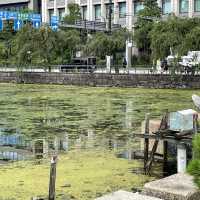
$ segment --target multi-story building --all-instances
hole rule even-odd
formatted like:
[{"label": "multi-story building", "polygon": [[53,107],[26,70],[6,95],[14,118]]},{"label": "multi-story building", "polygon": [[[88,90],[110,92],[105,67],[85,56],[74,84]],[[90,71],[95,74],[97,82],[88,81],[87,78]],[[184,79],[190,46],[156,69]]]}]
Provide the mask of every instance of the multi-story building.
[{"label": "multi-story building", "polygon": [[[48,22],[51,15],[57,15],[61,19],[68,12],[67,7],[68,3],[73,2],[79,4],[81,8],[82,18],[86,20],[95,21],[93,20],[105,22],[108,20],[109,6],[109,0],[42,0],[42,13],[44,22]],[[113,9],[112,15],[113,23],[120,24],[127,27],[130,31],[131,30],[136,19],[137,14],[139,10],[143,9],[143,0],[112,0],[112,11]],[[158,0],[158,4],[161,8],[164,16],[173,13],[178,16],[186,16],[191,17],[196,16],[200,16],[200,0]]]},{"label": "multi-story building", "polygon": [[34,12],[39,13],[41,12],[41,4],[42,0],[0,0],[0,10],[15,11],[19,11],[27,9],[33,10]]},{"label": "multi-story building", "polygon": [[[0,10],[8,10],[17,11],[29,8],[29,9],[33,10],[38,13],[42,12],[42,22],[49,22],[52,15],[57,15],[60,19],[68,13],[67,5],[70,3],[75,3],[79,4],[81,8],[82,18],[86,20],[93,21],[98,21],[107,22],[108,20],[109,8],[109,4],[110,0],[0,0]],[[112,0],[112,17],[113,23],[117,24],[121,24],[121,25],[126,27],[130,30],[132,30],[133,25],[136,20],[136,17],[139,10],[143,9],[143,0]],[[196,16],[200,16],[200,0],[158,0],[158,4],[161,8],[164,16],[173,13],[178,16],[186,16],[191,17]]]}]

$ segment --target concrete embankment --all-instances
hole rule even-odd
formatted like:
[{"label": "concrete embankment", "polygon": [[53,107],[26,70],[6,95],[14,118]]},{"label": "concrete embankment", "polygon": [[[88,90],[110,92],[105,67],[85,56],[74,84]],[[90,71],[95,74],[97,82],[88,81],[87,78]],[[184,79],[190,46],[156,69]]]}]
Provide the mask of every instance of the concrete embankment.
[{"label": "concrete embankment", "polygon": [[51,73],[27,72],[21,73],[15,72],[0,72],[0,82],[8,82],[34,84],[34,83],[41,84],[56,84],[90,86],[102,86],[117,87],[115,86],[122,87],[135,87],[156,88],[200,88],[200,75],[191,76],[187,75],[176,75],[176,76],[157,74],[117,74],[85,73]]}]

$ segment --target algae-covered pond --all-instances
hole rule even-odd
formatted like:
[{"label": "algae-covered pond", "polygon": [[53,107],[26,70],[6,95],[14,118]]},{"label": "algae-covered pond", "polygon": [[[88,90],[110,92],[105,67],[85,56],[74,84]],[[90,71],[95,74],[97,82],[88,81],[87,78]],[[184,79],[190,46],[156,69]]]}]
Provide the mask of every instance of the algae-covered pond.
[{"label": "algae-covered pond", "polygon": [[150,112],[153,117],[159,117],[162,112],[167,109],[170,111],[189,108],[193,107],[191,96],[194,92],[190,90],[165,90],[113,88],[95,88],[46,85],[26,85],[0,84],[0,114],[1,118],[0,123],[1,128],[11,129],[13,133],[17,131],[28,137],[35,138],[45,136],[54,136],[58,134],[67,133],[70,138],[77,138],[82,134],[87,134],[89,130],[93,131],[95,135],[96,135],[108,138],[129,136],[133,130],[136,130],[140,125],[141,120],[143,120],[146,112]]},{"label": "algae-covered pond", "polygon": [[[184,90],[177,90],[118,88],[101,88],[79,87],[52,85],[28,85],[0,84],[0,160],[3,155],[6,159],[19,158],[24,159],[23,155],[33,147],[33,142],[40,138],[49,141],[48,148],[54,150],[55,140],[58,143],[62,142],[62,149],[66,153],[61,153],[58,166],[58,170],[57,199],[67,199],[66,194],[75,199],[92,199],[105,193],[120,189],[125,189],[130,190],[134,187],[139,187],[150,178],[132,173],[133,168],[140,165],[138,162],[121,159],[114,156],[116,152],[120,152],[129,149],[138,147],[133,136],[133,132],[139,132],[141,122],[147,112],[151,113],[151,117],[158,118],[166,109],[173,111],[184,109],[193,108],[191,97],[193,93],[197,93],[200,91]],[[49,163],[48,159],[39,164],[34,160],[7,165],[0,167],[0,198],[7,199],[29,199],[33,196],[40,195],[47,196],[48,192],[48,183]],[[5,154],[5,145],[8,146]],[[13,154],[7,154],[8,151]]]}]

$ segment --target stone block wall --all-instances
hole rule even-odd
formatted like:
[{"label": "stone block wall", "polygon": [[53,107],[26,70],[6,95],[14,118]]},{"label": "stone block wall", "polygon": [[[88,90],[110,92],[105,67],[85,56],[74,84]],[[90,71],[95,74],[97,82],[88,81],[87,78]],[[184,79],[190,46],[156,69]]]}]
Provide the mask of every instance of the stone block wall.
[{"label": "stone block wall", "polygon": [[22,73],[14,72],[0,72],[0,82],[9,82],[28,83],[35,84],[33,83],[44,84],[56,84],[73,85],[97,86],[120,87],[133,87],[156,88],[200,88],[200,75],[192,76],[182,75],[178,75],[174,77],[169,75],[153,74],[103,74],[97,73],[93,74],[87,73],[55,73],[51,72],[51,73],[46,72],[41,73],[37,72],[26,72]]}]

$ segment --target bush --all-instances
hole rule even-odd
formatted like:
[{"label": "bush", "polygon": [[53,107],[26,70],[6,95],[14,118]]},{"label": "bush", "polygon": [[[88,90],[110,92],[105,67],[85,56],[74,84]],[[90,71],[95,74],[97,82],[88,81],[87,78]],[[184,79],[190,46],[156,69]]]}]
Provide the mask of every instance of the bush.
[{"label": "bush", "polygon": [[190,175],[194,176],[194,181],[199,188],[200,188],[200,135],[198,135],[194,138],[193,143],[193,153],[194,157],[192,161],[189,163],[188,170],[187,170],[189,174],[192,174]]}]

